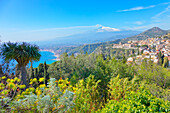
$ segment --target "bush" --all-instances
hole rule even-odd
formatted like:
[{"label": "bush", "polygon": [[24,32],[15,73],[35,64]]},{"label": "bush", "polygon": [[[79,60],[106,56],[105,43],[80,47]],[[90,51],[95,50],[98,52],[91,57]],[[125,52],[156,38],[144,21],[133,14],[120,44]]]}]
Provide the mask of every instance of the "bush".
[{"label": "bush", "polygon": [[[6,84],[1,81],[0,89],[1,87],[0,97],[1,111],[5,111],[9,110],[12,112],[44,112],[42,113],[51,112],[60,112],[62,113],[71,109],[74,105],[73,101],[74,93],[68,90],[67,91],[68,87],[65,87],[64,83],[63,86],[59,83],[55,83],[57,82],[56,79],[52,78],[49,81],[47,86],[44,84],[40,84],[37,88],[31,87],[28,88],[23,91],[19,89],[25,89],[25,85],[18,85],[17,81],[21,81],[17,78],[14,79],[7,79],[7,83]],[[30,83],[31,84],[38,82],[36,79],[32,79]],[[39,80],[40,83],[44,81],[43,80],[45,79],[41,78]],[[11,88],[13,92],[12,95],[10,94]],[[3,77],[2,77],[1,80],[5,78]],[[62,81],[61,79],[60,82]]]},{"label": "bush", "polygon": [[[148,90],[142,86],[140,87],[139,87],[137,91],[131,90],[131,87],[128,92],[128,89],[122,98],[109,100],[109,102],[103,108],[103,109],[97,111],[100,113],[111,113],[116,112],[121,113],[128,112],[132,113],[149,112],[169,112],[170,110],[170,103],[169,101],[165,101],[156,97],[151,94],[149,90]],[[117,92],[118,95],[122,94],[122,92]],[[116,95],[115,93],[114,95]]]},{"label": "bush", "polygon": [[97,81],[95,80],[93,75],[91,75],[85,80],[79,80],[77,84],[76,85],[76,89],[77,89],[75,93],[75,97],[76,97],[74,101],[75,105],[75,107],[69,112],[74,113],[72,112],[77,113],[88,113],[93,112],[99,109],[100,107],[101,109],[102,103],[102,98],[99,93],[99,88],[100,88],[98,84],[99,84],[100,80]]}]

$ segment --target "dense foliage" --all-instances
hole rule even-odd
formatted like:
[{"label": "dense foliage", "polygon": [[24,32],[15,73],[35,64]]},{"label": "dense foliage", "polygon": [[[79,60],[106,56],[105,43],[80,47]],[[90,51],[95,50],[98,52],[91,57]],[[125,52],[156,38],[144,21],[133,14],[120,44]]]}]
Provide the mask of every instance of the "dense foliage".
[{"label": "dense foliage", "polygon": [[[169,91],[170,83],[170,71],[166,68],[155,64],[150,60],[144,60],[141,65],[131,64],[126,64],[126,60],[122,59],[123,60],[118,60],[114,58],[109,57],[102,54],[96,55],[98,54],[81,54],[75,57],[73,53],[70,57],[65,52],[62,56],[61,62],[60,60],[48,66],[48,73],[50,78],[54,78],[59,79],[61,78],[69,80],[71,85],[77,90],[75,93],[74,108],[69,112],[129,112],[127,111],[136,112],[168,112],[170,109],[169,100],[170,102],[170,89]],[[42,66],[40,65],[37,69],[38,69]],[[141,103],[145,101],[148,103]]]},{"label": "dense foliage", "polygon": [[126,64],[126,58],[124,55],[121,60],[114,57],[108,56],[104,54],[79,54],[78,56],[74,56],[74,53],[70,56],[66,53],[61,56],[61,60],[49,65],[45,63],[40,65],[36,68],[30,67],[27,71],[29,76],[27,76],[27,81],[29,81],[29,85],[26,89],[21,80],[14,75],[6,76],[0,77],[0,112],[41,112],[55,112],[82,113],[89,113],[94,112],[103,113],[110,112],[108,113],[117,112],[135,112],[170,112],[170,71],[162,66],[156,65],[150,60],[143,60],[140,66],[134,63],[130,64]]}]

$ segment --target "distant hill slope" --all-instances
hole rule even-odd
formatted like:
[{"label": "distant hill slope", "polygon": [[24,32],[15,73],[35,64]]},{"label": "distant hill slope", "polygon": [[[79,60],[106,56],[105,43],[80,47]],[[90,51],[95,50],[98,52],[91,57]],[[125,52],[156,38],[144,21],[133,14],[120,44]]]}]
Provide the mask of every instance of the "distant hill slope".
[{"label": "distant hill slope", "polygon": [[84,53],[87,52],[89,54],[93,52],[96,48],[102,45],[107,45],[115,43],[119,43],[121,40],[122,39],[117,39],[117,40],[100,43],[88,44],[87,44],[80,46],[72,48],[73,49],[68,48],[62,49],[64,50],[60,52],[62,53],[67,52],[69,56],[70,55],[73,53],[77,53],[84,52]]},{"label": "distant hill slope", "polygon": [[164,35],[169,32],[170,32],[170,30],[163,30],[158,27],[154,27],[141,33],[137,35],[123,39],[122,38],[121,42],[125,43],[130,40],[144,40],[151,37],[155,37],[159,36]]},{"label": "distant hill slope", "polygon": [[158,27],[154,27],[141,33],[137,35],[130,37],[122,39],[118,39],[113,41],[111,41],[100,43],[88,44],[80,46],[74,48],[69,50],[70,51],[66,50],[70,56],[71,53],[80,53],[80,51],[82,51],[86,52],[91,53],[99,47],[105,45],[113,44],[121,42],[125,43],[130,40],[144,40],[151,37],[155,37],[159,36],[164,35],[169,32],[170,32],[170,30],[163,30]]}]

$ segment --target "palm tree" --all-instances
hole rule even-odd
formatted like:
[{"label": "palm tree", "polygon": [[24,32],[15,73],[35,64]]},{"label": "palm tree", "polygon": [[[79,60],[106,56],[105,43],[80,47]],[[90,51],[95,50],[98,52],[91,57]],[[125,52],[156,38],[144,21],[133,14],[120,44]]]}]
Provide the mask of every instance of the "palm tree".
[{"label": "palm tree", "polygon": [[30,62],[35,61],[39,61],[39,60],[41,56],[41,54],[39,52],[39,47],[35,45],[31,45],[28,43],[22,42],[24,43],[15,43],[7,42],[9,43],[4,43],[1,48],[1,53],[3,57],[6,60],[4,61],[16,60],[18,64],[18,68],[20,72],[20,79],[22,80],[23,84],[25,84],[27,88],[27,82],[26,80],[27,76],[26,65]]}]

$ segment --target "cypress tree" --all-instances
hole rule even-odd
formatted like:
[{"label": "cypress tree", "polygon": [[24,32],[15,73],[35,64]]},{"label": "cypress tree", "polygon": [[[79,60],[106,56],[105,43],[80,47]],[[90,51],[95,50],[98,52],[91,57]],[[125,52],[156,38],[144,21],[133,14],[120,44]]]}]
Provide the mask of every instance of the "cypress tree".
[{"label": "cypress tree", "polygon": [[162,66],[163,62],[163,57],[161,51],[158,53],[158,64]]},{"label": "cypress tree", "polygon": [[44,77],[44,64],[42,63],[40,63],[38,67],[38,76],[39,78]]},{"label": "cypress tree", "polygon": [[71,57],[75,58],[74,57],[74,53],[72,53]]},{"label": "cypress tree", "polygon": [[122,62],[125,64],[126,63],[126,59],[124,55],[123,54]]},{"label": "cypress tree", "polygon": [[88,56],[88,52],[86,51],[85,55]]},{"label": "cypress tree", "polygon": [[38,80],[39,79],[38,72],[37,68],[35,68],[34,75],[34,77],[38,78],[36,79]]},{"label": "cypress tree", "polygon": [[140,55],[139,48],[138,50],[137,53],[138,51],[137,55]]},{"label": "cypress tree", "polygon": [[168,66],[168,57],[164,57],[164,61],[162,66],[165,68],[169,67]]},{"label": "cypress tree", "polygon": [[48,85],[47,84],[47,82],[49,78],[49,74],[47,72],[47,65],[45,61],[44,63],[44,67],[43,65],[44,69],[44,84]]}]

